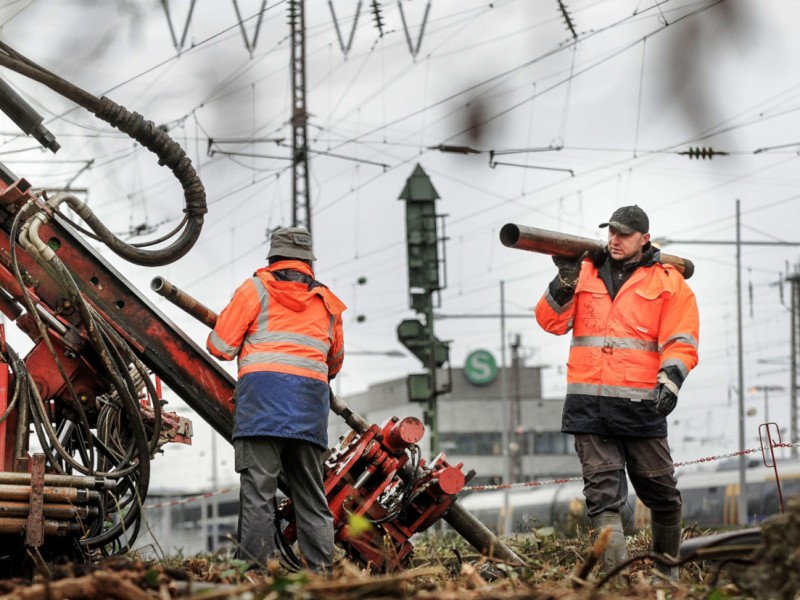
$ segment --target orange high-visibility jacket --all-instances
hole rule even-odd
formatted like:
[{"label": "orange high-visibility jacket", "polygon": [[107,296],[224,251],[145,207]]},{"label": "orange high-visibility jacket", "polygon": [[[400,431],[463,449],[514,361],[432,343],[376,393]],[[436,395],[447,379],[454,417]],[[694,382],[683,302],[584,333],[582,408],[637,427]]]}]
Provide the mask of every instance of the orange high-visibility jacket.
[{"label": "orange high-visibility jacket", "polygon": [[231,360],[237,356],[239,378],[248,373],[261,372],[274,372],[300,376],[327,382],[341,370],[344,355],[341,313],[347,308],[326,286],[318,285],[309,290],[307,283],[292,281],[279,281],[272,275],[272,271],[288,269],[301,272],[313,278],[312,268],[301,261],[288,260],[260,269],[237,289],[231,302],[220,314],[214,329],[209,336],[207,346],[210,353],[223,360]]},{"label": "orange high-visibility jacket", "polygon": [[[608,433],[639,435],[656,432],[666,434],[666,423],[650,406],[629,406],[642,400],[655,400],[656,380],[658,370],[673,366],[685,378],[698,361],[699,317],[695,297],[681,275],[673,267],[656,262],[637,268],[620,289],[613,301],[595,266],[589,261],[584,261],[574,296],[564,307],[555,302],[549,289],[536,305],[537,322],[547,331],[559,335],[573,331],[567,373],[567,401],[565,405],[563,432]],[[620,427],[608,422],[617,419]]]}]

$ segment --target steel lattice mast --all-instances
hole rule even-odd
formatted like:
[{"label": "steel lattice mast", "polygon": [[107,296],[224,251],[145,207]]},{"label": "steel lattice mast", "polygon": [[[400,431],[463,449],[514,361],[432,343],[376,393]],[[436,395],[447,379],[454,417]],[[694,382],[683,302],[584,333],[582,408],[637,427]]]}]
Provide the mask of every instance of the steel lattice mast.
[{"label": "steel lattice mast", "polygon": [[289,18],[291,29],[291,58],[292,94],[293,98],[291,122],[292,128],[292,174],[293,178],[292,189],[292,225],[305,227],[311,232],[311,213],[309,191],[308,147],[307,134],[306,80],[305,71],[305,33],[304,0],[291,0],[289,4]]}]

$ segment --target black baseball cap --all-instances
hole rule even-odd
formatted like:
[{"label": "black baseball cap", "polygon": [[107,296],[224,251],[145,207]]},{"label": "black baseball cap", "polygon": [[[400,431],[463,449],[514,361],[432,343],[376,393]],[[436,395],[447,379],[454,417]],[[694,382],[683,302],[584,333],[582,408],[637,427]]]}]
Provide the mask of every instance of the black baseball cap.
[{"label": "black baseball cap", "polygon": [[635,231],[642,233],[649,233],[649,220],[645,212],[638,205],[621,207],[615,210],[608,222],[599,224],[599,227],[613,227],[624,234],[629,234]]}]

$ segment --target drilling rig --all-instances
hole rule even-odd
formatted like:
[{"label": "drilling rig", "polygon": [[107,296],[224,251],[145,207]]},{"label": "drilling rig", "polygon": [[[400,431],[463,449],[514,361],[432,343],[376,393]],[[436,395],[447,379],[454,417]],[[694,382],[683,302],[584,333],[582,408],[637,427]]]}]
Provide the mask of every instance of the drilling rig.
[{"label": "drilling rig", "polygon": [[[200,235],[206,207],[204,187],[183,149],[152,122],[104,97],[99,98],[63,80],[0,42],[0,64],[41,82],[127,134],[156,154],[160,163],[171,170],[183,189],[185,218],[170,244],[156,249],[126,243],[114,235],[84,202],[71,193],[48,194],[0,164],[0,311],[33,341],[33,348],[23,357],[12,348],[0,327],[0,548],[0,575],[58,560],[86,560],[130,550],[139,530],[150,481],[150,462],[167,443],[191,442],[191,422],[165,410],[157,381],[162,381],[228,442],[232,438],[235,380],[85,241],[87,236],[133,264],[155,267],[171,263],[188,253]],[[482,553],[512,564],[522,561],[458,503],[457,496],[470,476],[440,455],[426,463],[416,446],[425,428],[415,418],[395,418],[382,425],[370,424],[332,396],[332,407],[353,429],[329,454],[325,464],[325,489],[334,519],[336,541],[354,561],[381,572],[406,566],[413,549],[409,538],[443,519]],[[51,150],[59,147],[34,111],[0,89],[0,107]],[[199,311],[210,326],[216,315],[159,277],[151,286],[194,314]],[[283,489],[288,498],[278,510],[283,537],[290,545],[295,529],[290,489]],[[372,524],[367,534],[350,534],[348,518],[357,513]],[[80,226],[66,215],[66,208],[83,221]]]}]

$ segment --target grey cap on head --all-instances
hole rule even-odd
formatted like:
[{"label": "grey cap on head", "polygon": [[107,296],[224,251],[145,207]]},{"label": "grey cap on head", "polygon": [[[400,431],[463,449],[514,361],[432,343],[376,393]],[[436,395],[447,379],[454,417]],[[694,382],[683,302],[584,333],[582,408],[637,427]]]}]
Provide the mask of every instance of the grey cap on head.
[{"label": "grey cap on head", "polygon": [[313,261],[316,259],[313,253],[312,240],[310,232],[306,228],[300,227],[287,227],[278,229],[272,233],[270,247],[267,259],[277,256]]},{"label": "grey cap on head", "polygon": [[649,233],[649,220],[645,212],[638,205],[621,207],[615,210],[608,222],[599,224],[599,228],[612,227],[624,234],[629,234],[635,231],[642,233]]}]

